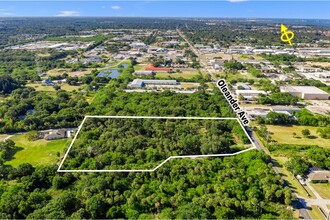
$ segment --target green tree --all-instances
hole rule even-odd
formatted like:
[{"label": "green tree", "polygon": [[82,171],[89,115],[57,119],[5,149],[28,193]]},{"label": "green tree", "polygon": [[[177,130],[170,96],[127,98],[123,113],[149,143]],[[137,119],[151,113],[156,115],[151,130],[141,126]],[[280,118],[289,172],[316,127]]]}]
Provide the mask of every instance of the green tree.
[{"label": "green tree", "polygon": [[310,134],[310,130],[308,129],[303,129],[301,132],[304,137],[308,137]]}]

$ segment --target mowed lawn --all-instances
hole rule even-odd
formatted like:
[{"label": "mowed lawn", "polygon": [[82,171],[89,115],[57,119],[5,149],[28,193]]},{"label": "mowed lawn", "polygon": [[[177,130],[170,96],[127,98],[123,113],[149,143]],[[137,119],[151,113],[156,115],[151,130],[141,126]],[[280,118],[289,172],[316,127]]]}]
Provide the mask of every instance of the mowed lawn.
[{"label": "mowed lawn", "polygon": [[49,76],[58,76],[64,74],[62,73],[67,73],[68,75],[74,77],[72,76],[77,76],[79,77],[84,76],[91,73],[92,69],[93,68],[86,68],[86,70],[76,71],[72,72],[71,70],[70,72],[70,69],[61,68],[57,68],[55,69],[49,70],[46,74]]},{"label": "mowed lawn", "polygon": [[319,211],[318,206],[314,205],[311,206],[311,208],[313,209],[308,211],[311,216],[314,220],[325,220],[325,218],[322,214],[320,210]]},{"label": "mowed lawn", "polygon": [[161,78],[165,77],[169,78],[169,77],[173,78],[177,78],[181,77],[186,79],[190,79],[194,77],[195,76],[197,76],[201,73],[197,72],[188,72],[182,71],[184,72],[174,73],[156,73],[156,77],[163,77]]},{"label": "mowed lawn", "polygon": [[[330,148],[330,143],[329,139],[324,139],[319,136],[316,132],[318,128],[319,127],[303,126],[279,126],[267,125],[267,127],[268,131],[272,133],[271,136],[273,140],[277,141],[277,143],[282,144],[287,144],[308,145],[317,145],[321,147],[328,148]],[[311,134],[311,138],[305,138],[300,132],[304,129],[309,129]],[[292,132],[296,132],[296,136],[294,137]]]},{"label": "mowed lawn", "polygon": [[63,153],[63,150],[69,146],[71,139],[61,139],[57,140],[47,141],[43,139],[35,141],[28,141],[25,136],[25,134],[21,134],[23,135],[18,135],[11,138],[16,144],[16,146],[23,148],[15,153],[12,160],[5,163],[15,167],[23,163],[29,163],[33,165],[33,166],[37,165],[46,164],[55,164],[59,158],[56,156],[58,151],[62,157]]},{"label": "mowed lawn", "polygon": [[[26,84],[26,86],[34,88],[37,91],[50,92],[54,92],[56,91],[54,87],[52,86],[45,86],[41,84],[35,83],[28,83],[30,84]],[[75,90],[78,91],[79,88],[81,88],[81,86],[75,86],[71,85],[64,83],[66,84],[59,84],[60,88],[66,91],[71,92]]]},{"label": "mowed lawn", "polygon": [[330,183],[311,183],[312,187],[314,187],[314,188],[319,194],[323,199],[330,199]]}]

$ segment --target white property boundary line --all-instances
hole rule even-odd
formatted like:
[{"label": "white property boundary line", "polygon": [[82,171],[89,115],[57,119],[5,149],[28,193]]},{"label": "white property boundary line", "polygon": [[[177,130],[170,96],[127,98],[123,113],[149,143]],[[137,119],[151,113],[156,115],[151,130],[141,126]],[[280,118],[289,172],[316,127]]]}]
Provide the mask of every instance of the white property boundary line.
[{"label": "white property boundary line", "polygon": [[[228,118],[206,117],[169,117],[149,116],[85,116],[76,133],[74,137],[57,170],[57,172],[152,172],[156,170],[168,161],[172,159],[183,158],[190,158],[215,157],[219,157],[232,156],[240,154],[254,149],[257,149],[254,143],[248,134],[241,122],[238,118]],[[166,159],[157,166],[155,168],[148,170],[61,170],[61,168],[65,160],[75,141],[81,129],[87,118],[123,118],[130,119],[134,118],[141,119],[183,119],[187,120],[191,119],[196,120],[237,120],[253,146],[253,147],[238,152],[227,154],[219,154],[199,155],[191,155],[175,156],[171,156]]]}]

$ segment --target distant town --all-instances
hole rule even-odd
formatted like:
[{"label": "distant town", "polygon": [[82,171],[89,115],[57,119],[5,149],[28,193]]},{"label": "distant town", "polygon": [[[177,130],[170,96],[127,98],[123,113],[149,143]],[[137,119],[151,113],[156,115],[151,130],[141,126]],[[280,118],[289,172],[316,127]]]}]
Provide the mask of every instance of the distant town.
[{"label": "distant town", "polygon": [[[43,181],[28,189],[32,193],[42,193],[49,194],[42,207],[18,208],[10,213],[0,205],[0,218],[136,218],[161,216],[167,218],[299,218],[328,219],[330,212],[330,27],[285,24],[297,34],[292,47],[280,41],[280,24],[271,23],[214,19],[171,19],[163,24],[162,19],[140,18],[142,22],[138,23],[132,18],[119,19],[105,18],[71,18],[82,26],[76,27],[71,22],[57,23],[55,18],[35,19],[34,35],[22,27],[29,27],[28,21],[13,18],[8,20],[0,20],[3,25],[18,29],[1,37],[0,62],[0,141],[1,165],[0,176],[8,181],[8,185],[19,183],[27,178]],[[37,167],[46,165],[56,167],[67,157],[71,160],[65,165],[68,169],[77,167],[82,170],[117,169],[136,163],[140,166],[145,159],[151,164],[169,152],[177,156],[181,151],[188,155],[196,153],[215,154],[229,153],[248,149],[253,144],[257,149],[242,156],[240,160],[219,158],[192,160],[186,164],[196,166],[184,171],[180,170],[184,160],[165,165],[173,167],[174,175],[167,166],[160,171],[165,174],[145,177],[159,181],[160,185],[154,186],[152,181],[143,183],[137,173],[126,186],[112,179],[131,178],[127,175],[111,176],[100,185],[83,182],[92,176],[79,177],[74,174],[50,174],[46,171],[42,174],[34,174]],[[80,127],[85,115],[158,116],[236,117],[235,108],[242,110],[248,116],[242,127],[225,122],[217,122],[204,125],[174,122],[158,123],[145,122],[91,121]],[[66,198],[81,198],[84,202],[52,216],[47,215],[48,210],[58,194]],[[224,80],[229,91],[238,102],[234,109],[216,84],[220,79]],[[180,208],[192,203],[202,214],[193,216],[180,214]],[[196,173],[196,179],[187,183],[178,176],[181,172],[188,176]],[[79,128],[81,132],[73,151],[67,151]],[[220,186],[214,187],[202,182],[203,175]],[[167,181],[183,182],[173,188],[168,189]],[[77,195],[71,190],[84,185],[83,193]],[[191,192],[183,204],[175,199]],[[240,189],[234,189],[239,182],[250,183]],[[49,29],[49,22],[56,22],[56,30]],[[62,189],[70,191],[70,196],[61,194]],[[1,201],[10,190],[1,192]],[[47,174],[51,180],[38,180]],[[44,189],[36,189],[38,184],[44,184]],[[152,193],[155,187],[163,194]],[[95,194],[98,187],[106,189]],[[204,174],[215,168],[214,174]],[[201,150],[191,147],[200,144]],[[221,196],[226,197],[226,201],[218,200]],[[145,198],[139,197],[144,193],[149,195]],[[237,183],[229,183],[232,177]],[[249,143],[246,133],[253,142]]]}]

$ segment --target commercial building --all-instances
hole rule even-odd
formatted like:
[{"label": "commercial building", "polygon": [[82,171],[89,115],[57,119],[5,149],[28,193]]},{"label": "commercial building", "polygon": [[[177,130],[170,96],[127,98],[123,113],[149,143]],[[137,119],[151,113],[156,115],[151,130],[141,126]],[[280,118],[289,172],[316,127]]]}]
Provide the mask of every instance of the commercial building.
[{"label": "commercial building", "polygon": [[139,79],[135,79],[130,83],[129,82],[128,87],[135,88],[141,88],[150,85],[158,86],[173,85],[179,85],[180,83],[175,80],[149,80]]},{"label": "commercial building", "polygon": [[236,94],[238,98],[241,94],[243,96],[245,101],[252,101],[259,97],[259,95],[263,94],[266,95],[267,93],[263,91],[255,90],[236,90]]},{"label": "commercial building", "polygon": [[314,182],[326,181],[330,182],[330,171],[326,170],[311,170],[311,171],[308,175],[308,180]]},{"label": "commercial building", "polygon": [[280,89],[281,92],[286,92],[292,94],[292,95],[303,99],[310,100],[317,100],[315,99],[324,100],[328,100],[329,98],[329,93],[326,92],[314,86],[295,86],[288,85],[284,86],[281,86]]}]

